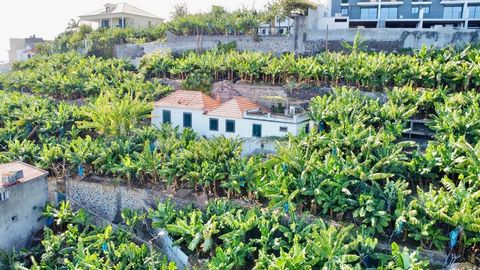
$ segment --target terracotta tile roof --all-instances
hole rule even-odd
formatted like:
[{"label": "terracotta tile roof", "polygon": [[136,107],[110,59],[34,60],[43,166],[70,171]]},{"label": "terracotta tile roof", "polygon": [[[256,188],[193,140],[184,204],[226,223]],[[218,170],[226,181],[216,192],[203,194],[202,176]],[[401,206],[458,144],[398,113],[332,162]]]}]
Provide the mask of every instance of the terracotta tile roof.
[{"label": "terracotta tile roof", "polygon": [[48,173],[45,171],[31,165],[19,161],[15,162],[8,163],[2,164],[0,164],[0,175],[9,173],[13,171],[23,170],[23,178],[17,179],[17,182],[12,184],[4,184],[0,181],[0,187],[4,187],[13,185],[17,183],[24,183],[31,180],[36,179],[36,178],[46,176]]},{"label": "terracotta tile roof", "polygon": [[203,110],[208,112],[220,106],[219,102],[207,95],[199,91],[178,90],[154,103],[155,106],[163,106],[168,107],[183,108]]},{"label": "terracotta tile roof", "polygon": [[249,110],[259,109],[260,107],[255,103],[245,98],[241,97],[235,97],[222,104],[217,108],[209,112],[208,111],[208,115],[224,117],[231,118],[243,118],[243,113]]}]

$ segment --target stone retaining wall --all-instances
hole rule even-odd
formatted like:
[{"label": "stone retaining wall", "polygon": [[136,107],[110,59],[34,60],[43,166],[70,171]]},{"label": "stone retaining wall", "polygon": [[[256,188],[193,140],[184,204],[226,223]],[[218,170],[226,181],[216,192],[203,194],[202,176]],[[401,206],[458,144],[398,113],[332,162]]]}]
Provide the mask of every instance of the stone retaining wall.
[{"label": "stone retaining wall", "polygon": [[138,59],[146,54],[158,51],[170,51],[174,53],[180,53],[190,50],[206,50],[214,48],[221,44],[235,42],[238,50],[243,51],[251,51],[270,52],[276,54],[291,52],[303,54],[314,54],[324,50],[328,39],[328,49],[332,51],[343,50],[343,41],[352,43],[358,31],[361,35],[367,48],[374,51],[382,51],[391,52],[406,49],[418,49],[424,45],[429,46],[442,47],[479,42],[480,38],[479,31],[468,29],[396,29],[392,28],[374,29],[352,29],[316,30],[307,29],[299,18],[298,22],[300,26],[296,30],[298,34],[286,36],[213,35],[197,36],[176,36],[168,33],[166,42],[156,42],[141,44],[131,44],[119,45],[115,47],[116,56],[121,58]]},{"label": "stone retaining wall", "polygon": [[132,209],[143,210],[148,208],[149,203],[154,203],[168,199],[173,200],[178,206],[183,206],[194,201],[200,202],[201,200],[187,191],[183,191],[183,195],[179,196],[180,191],[175,194],[160,190],[146,188],[142,189],[138,188],[132,188],[106,181],[103,182],[85,181],[78,179],[68,179],[66,182],[66,193],[67,197],[72,199],[93,212],[111,222],[117,222],[121,219],[120,215],[123,209]]}]

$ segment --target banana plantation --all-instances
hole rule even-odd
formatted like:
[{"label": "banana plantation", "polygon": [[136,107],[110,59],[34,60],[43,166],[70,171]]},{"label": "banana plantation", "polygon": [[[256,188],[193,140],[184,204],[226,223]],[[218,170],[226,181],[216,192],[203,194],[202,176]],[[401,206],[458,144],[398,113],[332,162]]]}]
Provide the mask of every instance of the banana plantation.
[{"label": "banana plantation", "polygon": [[[3,264],[0,268],[5,269],[33,269],[37,270],[44,269],[148,269],[171,270],[177,269],[174,263],[168,263],[160,252],[149,248],[146,244],[138,245],[132,241],[132,235],[129,229],[123,230],[114,230],[111,225],[103,228],[93,225],[90,216],[82,209],[74,211],[68,202],[55,207],[47,205],[44,211],[44,216],[49,219],[50,226],[44,228],[42,242],[34,248],[17,252],[0,252],[0,260]],[[127,224],[133,220],[126,218]]]},{"label": "banana plantation", "polygon": [[[190,53],[180,56],[157,54],[144,58],[138,70],[123,60],[86,57],[71,53],[37,57],[15,66],[13,71],[0,77],[0,158],[0,162],[20,160],[47,170],[52,178],[100,176],[117,179],[130,186],[152,185],[167,189],[187,188],[206,195],[210,201],[205,210],[191,206],[178,209],[169,201],[161,203],[145,217],[157,228],[164,229],[201,269],[429,269],[428,263],[415,249],[440,251],[449,255],[444,267],[453,262],[480,264],[480,98],[479,48],[468,47],[463,49],[421,50],[411,54],[390,54],[353,51],[349,53],[323,53],[315,56],[273,55],[259,53],[215,50],[200,54]],[[202,74],[214,81],[229,79],[265,84],[284,84],[292,81],[309,86],[331,86],[333,90],[327,95],[316,97],[310,101],[309,116],[315,126],[308,131],[279,141],[276,154],[242,156],[242,141],[223,137],[204,139],[190,129],[183,130],[167,125],[157,128],[150,126],[151,102],[172,90],[157,82],[156,76],[187,80],[193,74]],[[118,268],[123,269],[175,269],[148,248],[129,243],[128,236],[88,224],[83,214],[64,207],[57,209],[48,206],[45,214],[56,222],[44,231],[44,240],[34,253],[17,252],[3,256],[19,266],[36,269]],[[436,133],[424,149],[404,136],[409,119],[427,119],[427,126]],[[383,91],[388,97],[386,103],[365,96],[358,90]],[[245,200],[257,206],[240,208],[234,201]],[[379,249],[378,242],[387,243],[392,248],[388,251]],[[398,245],[412,247],[409,252]]]},{"label": "banana plantation", "polygon": [[467,47],[461,50],[450,48],[439,50],[433,50],[425,47],[411,54],[393,54],[361,52],[354,48],[348,53],[324,52],[314,56],[296,56],[292,54],[287,54],[280,56],[258,52],[249,52],[227,51],[219,49],[199,54],[193,52],[175,57],[167,53],[158,53],[145,56],[140,62],[140,70],[147,78],[158,77],[166,77],[176,79],[185,79],[196,74],[205,74],[210,77],[212,81],[241,79],[250,82],[282,85],[291,82],[323,86],[333,86],[344,85],[372,91],[382,91],[386,88],[409,85],[420,88],[439,89],[446,89],[453,92],[477,89],[480,84],[479,47]]}]

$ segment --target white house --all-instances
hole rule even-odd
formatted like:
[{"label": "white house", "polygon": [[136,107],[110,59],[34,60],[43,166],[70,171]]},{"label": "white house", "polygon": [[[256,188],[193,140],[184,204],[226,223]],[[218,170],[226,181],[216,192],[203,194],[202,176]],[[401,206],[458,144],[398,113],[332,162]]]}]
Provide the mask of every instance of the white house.
[{"label": "white house", "polygon": [[47,172],[22,162],[14,162],[12,163],[0,164],[0,249],[9,250],[13,248],[19,249],[25,247],[32,235],[43,228],[45,221],[41,218],[43,208],[48,199]]},{"label": "white house", "polygon": [[266,36],[269,35],[283,35],[290,34],[294,25],[295,20],[289,17],[281,18],[280,16],[276,16],[273,25],[270,23],[264,23],[259,25],[258,30],[258,35]]},{"label": "white house", "polygon": [[270,152],[275,150],[275,142],[278,137],[283,137],[290,133],[295,135],[301,132],[307,126],[309,119],[305,114],[296,112],[297,109],[293,107],[285,114],[275,114],[267,112],[254,102],[242,97],[235,97],[223,103],[222,103],[203,93],[198,91],[178,90],[168,96],[154,103],[154,107],[152,115],[152,124],[158,127],[163,123],[169,123],[180,128],[191,128],[206,138],[222,135],[233,138],[241,138],[245,141],[244,146],[244,154],[260,151]]},{"label": "white house", "polygon": [[94,28],[124,28],[128,27],[137,28],[144,28],[157,25],[163,23],[165,20],[148,12],[133,6],[126,3],[120,3],[116,4],[106,3],[103,8],[84,15],[79,16],[80,22],[90,24]]}]

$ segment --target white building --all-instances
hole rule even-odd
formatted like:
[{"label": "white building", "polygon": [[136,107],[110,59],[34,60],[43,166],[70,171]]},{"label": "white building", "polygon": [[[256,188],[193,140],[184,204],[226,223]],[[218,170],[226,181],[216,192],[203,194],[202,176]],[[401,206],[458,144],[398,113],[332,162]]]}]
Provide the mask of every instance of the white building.
[{"label": "white building", "polygon": [[104,8],[91,12],[91,13],[79,16],[80,22],[90,24],[94,29],[99,28],[124,28],[128,27],[137,28],[144,28],[154,26],[163,23],[164,19],[138,8],[125,3],[111,4],[109,3],[104,5]]},{"label": "white building", "polygon": [[199,91],[191,91],[179,90],[166,97],[154,103],[154,107],[152,115],[152,124],[158,127],[163,123],[170,123],[174,126],[178,126],[180,130],[184,128],[191,128],[201,135],[208,138],[221,135],[232,138],[240,138],[244,139],[244,154],[260,151],[270,152],[275,150],[275,142],[278,137],[283,137],[290,133],[295,135],[301,132],[308,124],[308,117],[302,113],[297,113],[293,106],[286,114],[274,114],[266,112],[260,108],[260,106],[242,97],[235,97],[223,103],[222,103]]},{"label": "white building", "polygon": [[14,163],[0,164],[0,249],[9,250],[13,248],[19,249],[26,246],[32,235],[42,229],[45,223],[43,219],[41,219],[43,208],[48,199],[47,172],[22,162],[12,162]]},{"label": "white building", "polygon": [[289,17],[282,18],[278,16],[276,16],[273,25],[270,23],[266,23],[259,25],[258,30],[258,35],[264,35],[262,36],[273,35],[286,35],[291,33],[293,29],[294,23],[294,19],[293,19]]},{"label": "white building", "polygon": [[34,35],[27,38],[10,38],[10,50],[8,51],[9,55],[9,63],[12,63],[16,61],[23,61],[30,58],[34,56],[37,52],[35,48],[36,44],[45,42],[42,38],[38,38]]},{"label": "white building", "polygon": [[349,16],[341,13],[336,13],[332,15],[331,10],[332,1],[324,1],[315,9],[309,9],[307,20],[307,29],[312,30],[326,30],[345,29],[349,29]]}]

